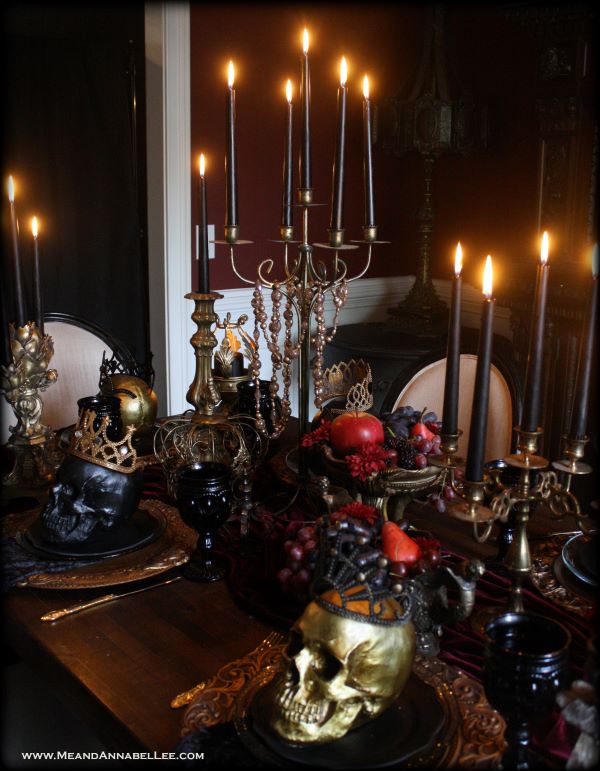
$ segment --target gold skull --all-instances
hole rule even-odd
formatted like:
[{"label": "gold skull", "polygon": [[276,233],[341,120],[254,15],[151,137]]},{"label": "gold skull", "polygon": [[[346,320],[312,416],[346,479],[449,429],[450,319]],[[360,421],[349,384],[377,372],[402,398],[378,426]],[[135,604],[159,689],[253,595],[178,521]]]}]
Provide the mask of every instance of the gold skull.
[{"label": "gold skull", "polygon": [[158,402],[156,394],[146,382],[139,377],[123,374],[115,374],[106,379],[102,387],[102,394],[107,395],[113,395],[118,397],[120,401],[120,411],[123,427],[134,426],[137,433],[142,433],[153,429],[157,414]]},{"label": "gold skull", "polygon": [[[411,621],[402,624],[384,625],[347,618],[326,609],[312,601],[290,631],[289,640],[282,657],[281,668],[271,686],[269,725],[288,743],[321,744],[343,737],[348,731],[378,716],[398,698],[409,676],[415,652],[415,632]],[[399,604],[390,598],[382,601],[386,618],[391,620]],[[322,596],[336,605],[341,605],[338,593],[332,590]],[[353,611],[365,613],[355,607]]]}]

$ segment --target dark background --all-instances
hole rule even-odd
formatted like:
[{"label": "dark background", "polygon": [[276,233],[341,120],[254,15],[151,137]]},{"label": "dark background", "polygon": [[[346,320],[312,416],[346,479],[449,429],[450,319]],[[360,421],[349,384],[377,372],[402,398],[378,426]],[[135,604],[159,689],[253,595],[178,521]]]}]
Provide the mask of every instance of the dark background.
[{"label": "dark background", "polygon": [[[145,243],[145,203],[144,28],[143,5],[83,6],[11,4],[3,8],[3,192],[9,173],[15,178],[15,205],[20,227],[19,245],[26,289],[31,290],[31,265],[32,255],[31,218],[35,213],[40,224],[40,265],[44,312],[63,312],[94,323],[126,344],[141,363],[147,358],[147,251]],[[7,200],[3,193],[3,233],[10,234]],[[5,236],[4,267],[8,271],[10,242]],[[12,309],[10,291],[6,291],[8,310]],[[132,110],[135,86],[136,114]]]},{"label": "dark background", "polygon": [[[430,4],[197,4],[191,5],[191,142],[195,170],[200,151],[207,155],[208,217],[216,226],[217,239],[223,237],[225,194],[225,101],[228,59],[236,64],[237,149],[240,235],[256,243],[238,250],[240,264],[252,278],[257,262],[275,249],[267,239],[278,238],[285,113],[284,83],[289,76],[294,84],[295,114],[294,187],[298,187],[297,162],[300,111],[299,88],[302,29],[307,26],[310,33],[314,199],[326,205],[311,211],[309,240],[325,242],[330,212],[331,178],[336,126],[336,102],[340,57],[345,54],[349,64],[345,209],[346,238],[361,238],[363,219],[362,156],[362,77],[369,73],[372,101],[380,104],[393,97],[407,98],[420,67],[425,20]],[[524,267],[524,279],[533,282],[539,252],[538,207],[540,132],[538,101],[548,93],[540,67],[540,56],[550,34],[561,28],[568,46],[573,47],[573,23],[549,24],[553,11],[527,3],[445,4],[445,41],[449,80],[454,97],[463,88],[487,108],[489,131],[487,147],[466,155],[446,154],[435,163],[432,189],[435,222],[432,245],[432,277],[449,279],[457,240],[463,245],[465,279],[480,288],[483,263],[488,252],[494,257],[495,285],[500,289],[517,267]],[[416,151],[398,158],[374,147],[376,217],[380,237],[393,243],[376,248],[368,277],[414,274],[417,255],[417,212],[423,201],[423,159]],[[567,228],[561,215],[541,224],[551,230],[554,284],[566,277],[583,279],[590,238],[589,204],[592,181],[592,143],[587,135],[579,160],[577,201],[569,201],[575,223]],[[588,78],[573,87],[574,72],[551,83],[557,99],[564,97],[566,88],[576,89],[576,97],[586,99],[580,134],[592,131],[595,119],[594,76],[595,48],[588,48]],[[213,289],[239,286],[223,247],[217,247],[217,259],[210,264]],[[553,4],[556,14],[570,8],[591,28],[589,5]],[[198,222],[198,176],[192,182],[192,221]],[[299,213],[296,209],[296,234],[300,233]],[[361,256],[350,258],[360,264]]]}]

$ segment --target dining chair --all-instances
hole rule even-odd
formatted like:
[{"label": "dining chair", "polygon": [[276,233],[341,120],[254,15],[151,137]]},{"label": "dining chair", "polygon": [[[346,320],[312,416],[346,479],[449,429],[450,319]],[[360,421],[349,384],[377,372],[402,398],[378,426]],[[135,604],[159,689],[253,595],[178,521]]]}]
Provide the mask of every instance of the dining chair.
[{"label": "dining chair", "polygon": [[114,357],[125,365],[135,365],[135,359],[126,346],[112,335],[89,321],[70,315],[58,313],[47,313],[44,317],[44,332],[52,337],[54,345],[54,354],[49,366],[58,372],[58,380],[42,394],[44,405],[42,416],[42,423],[55,430],[65,428],[75,423],[78,416],[78,398],[98,394],[102,363],[104,359]]},{"label": "dining chair", "polygon": [[[522,388],[520,374],[510,345],[495,336],[490,376],[490,389],[485,454],[484,461],[501,459],[514,450],[513,428],[519,422],[522,398]],[[389,389],[382,407],[382,412],[391,412],[403,405],[435,411],[442,420],[446,363],[445,351],[438,350],[414,365],[408,372],[404,370]],[[477,357],[477,336],[463,333],[461,349],[460,366],[458,424],[462,432],[458,445],[459,457],[466,458],[468,445]]]}]

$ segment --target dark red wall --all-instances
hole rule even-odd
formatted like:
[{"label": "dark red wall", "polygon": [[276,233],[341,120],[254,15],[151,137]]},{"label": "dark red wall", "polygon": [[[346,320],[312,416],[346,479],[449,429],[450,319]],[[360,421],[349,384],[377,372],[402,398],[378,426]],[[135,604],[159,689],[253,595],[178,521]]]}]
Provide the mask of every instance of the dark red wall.
[{"label": "dark red wall", "polygon": [[[278,238],[285,111],[284,85],[288,76],[294,82],[295,118],[301,117],[298,99],[302,29],[307,25],[311,37],[312,133],[315,200],[327,204],[310,212],[309,241],[327,241],[339,60],[345,54],[349,64],[349,92],[345,208],[347,239],[360,238],[363,221],[362,144],[362,76],[368,72],[374,102],[407,91],[419,63],[426,7],[407,5],[191,5],[191,135],[194,170],[192,185],[193,224],[198,221],[197,160],[201,150],[207,155],[208,217],[216,226],[217,239],[223,237],[225,194],[224,166],[226,70],[230,57],[236,65],[237,146],[240,237],[256,243],[236,249],[242,271],[253,279],[258,261],[281,251],[268,240]],[[463,242],[466,278],[479,286],[482,263],[488,252],[496,259],[498,281],[512,260],[534,259],[537,252],[536,188],[538,142],[535,109],[536,55],[532,32],[506,20],[497,6],[447,6],[447,45],[454,48],[462,81],[489,107],[490,139],[487,150],[467,157],[442,157],[436,165],[433,188],[436,217],[432,255],[433,277],[449,277],[456,241]],[[369,277],[403,275],[416,271],[416,213],[423,200],[422,161],[418,155],[395,157],[374,150],[376,209],[379,236],[392,244],[375,248]],[[240,286],[229,265],[228,250],[217,245],[217,259],[211,262],[211,289]],[[363,251],[349,258],[352,266],[360,264]],[[296,148],[294,189],[298,186]],[[296,234],[300,234],[299,216],[295,216]]]}]

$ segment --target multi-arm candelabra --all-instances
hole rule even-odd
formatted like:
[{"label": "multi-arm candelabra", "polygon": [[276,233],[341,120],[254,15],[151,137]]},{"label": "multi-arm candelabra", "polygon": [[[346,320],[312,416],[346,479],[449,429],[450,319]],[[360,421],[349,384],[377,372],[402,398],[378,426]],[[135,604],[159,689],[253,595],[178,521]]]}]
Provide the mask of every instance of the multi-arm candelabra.
[{"label": "multi-arm candelabra", "polygon": [[[523,612],[523,582],[531,574],[532,562],[527,531],[528,523],[537,506],[544,503],[555,519],[561,519],[568,515],[574,516],[582,531],[589,532],[585,516],[571,487],[572,477],[591,473],[593,468],[581,461],[588,438],[563,437],[564,458],[551,463],[537,452],[543,430],[525,431],[519,425],[515,429],[517,438],[515,451],[502,460],[518,474],[518,480],[507,486],[500,481],[500,471],[485,471],[482,481],[474,482],[456,477],[455,469],[463,464],[456,456],[458,435],[442,437],[442,453],[437,464],[447,470],[447,478],[459,499],[447,508],[449,516],[473,523],[473,536],[478,543],[486,542],[496,521],[504,528],[509,522],[514,531],[507,540],[508,546],[501,559],[512,580],[508,611]],[[486,499],[490,501],[489,506],[483,504]]]},{"label": "multi-arm candelabra", "polygon": [[[315,407],[321,407],[326,391],[323,369],[325,345],[331,342],[336,332],[340,312],[346,301],[349,283],[364,276],[370,265],[373,244],[387,243],[377,240],[376,226],[364,227],[364,239],[344,244],[344,230],[329,229],[329,243],[309,243],[308,224],[310,208],[320,204],[313,203],[312,189],[299,189],[299,206],[302,211],[302,241],[293,241],[293,227],[281,227],[279,243],[283,245],[283,275],[278,280],[272,277],[275,260],[268,258],[259,263],[256,279],[250,279],[241,274],[235,261],[235,247],[250,243],[237,239],[237,228],[226,229],[226,240],[215,242],[229,246],[231,265],[234,273],[243,282],[254,287],[252,305],[255,319],[253,356],[250,366],[250,374],[256,385],[256,426],[262,434],[274,439],[282,433],[291,414],[290,391],[293,361],[298,360],[299,437],[309,429],[309,386],[311,363],[311,344],[315,347],[312,362]],[[259,410],[261,364],[259,349],[261,333],[264,337],[271,357],[272,369],[270,385],[272,433],[268,431],[265,421]],[[363,268],[354,276],[348,277],[348,267],[341,253],[359,248],[361,244],[367,246],[367,257]],[[305,479],[308,471],[305,451],[299,446],[298,472],[301,479]],[[333,320],[328,330],[325,317],[325,297],[331,295],[334,306]],[[330,250],[333,256],[329,267],[315,257],[315,249]],[[264,288],[271,291],[272,309],[270,318],[265,306]],[[279,374],[283,382],[281,409],[277,410],[276,397],[279,390]],[[291,261],[289,252],[291,246],[297,246],[297,256]],[[283,341],[279,340],[283,329]]]}]

